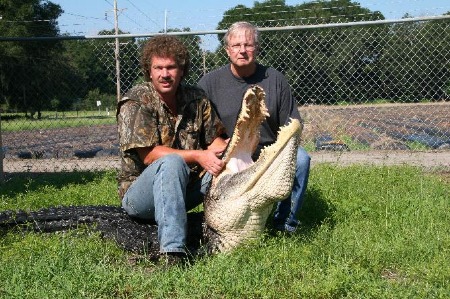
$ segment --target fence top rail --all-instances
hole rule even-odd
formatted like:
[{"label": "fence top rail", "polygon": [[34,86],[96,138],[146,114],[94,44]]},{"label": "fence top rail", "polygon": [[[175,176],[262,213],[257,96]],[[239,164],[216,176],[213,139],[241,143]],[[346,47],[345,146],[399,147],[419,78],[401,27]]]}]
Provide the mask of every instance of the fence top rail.
[{"label": "fence top rail", "polygon": [[[150,33],[134,34],[103,35],[62,36],[42,37],[0,37],[0,42],[9,41],[44,41],[67,40],[99,39],[130,38],[139,38],[150,37],[164,34],[181,36],[182,35],[198,35],[221,34],[226,33],[226,30],[211,30],[209,31],[195,31],[173,32],[167,32],[163,33],[159,32]],[[441,15],[439,16],[435,16],[417,17],[400,19],[384,20],[364,21],[341,23],[333,23],[309,25],[282,26],[280,27],[263,27],[257,28],[261,31],[285,31],[302,29],[303,30],[308,30],[328,28],[349,27],[379,25],[401,23],[426,21],[441,20],[445,20],[450,19],[450,15]]]}]

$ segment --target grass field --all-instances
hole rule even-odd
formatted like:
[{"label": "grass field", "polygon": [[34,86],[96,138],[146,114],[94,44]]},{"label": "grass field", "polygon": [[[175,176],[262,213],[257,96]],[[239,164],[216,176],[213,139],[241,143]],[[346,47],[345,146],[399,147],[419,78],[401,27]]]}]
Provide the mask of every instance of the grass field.
[{"label": "grass field", "polygon": [[[359,166],[335,166],[320,164],[312,169],[305,203],[300,216],[302,223],[301,230],[291,236],[264,234],[258,241],[239,248],[231,253],[201,258],[185,269],[176,267],[166,270],[145,259],[135,264],[132,254],[124,252],[112,242],[101,239],[99,235],[86,229],[80,229],[65,233],[48,234],[0,232],[0,298],[448,298],[450,293],[450,208],[448,179],[432,173],[424,173],[420,169],[406,166],[377,167]],[[30,178],[14,178],[1,185],[0,210],[21,209],[31,210],[56,205],[117,204],[115,172],[51,174]]]},{"label": "grass field", "polygon": [[42,129],[48,129],[72,127],[90,126],[94,126],[108,124],[116,124],[115,111],[105,112],[107,111],[78,111],[58,112],[44,111],[42,114],[41,119],[27,119],[22,115],[2,113],[1,127],[2,131],[9,132],[13,132]]}]

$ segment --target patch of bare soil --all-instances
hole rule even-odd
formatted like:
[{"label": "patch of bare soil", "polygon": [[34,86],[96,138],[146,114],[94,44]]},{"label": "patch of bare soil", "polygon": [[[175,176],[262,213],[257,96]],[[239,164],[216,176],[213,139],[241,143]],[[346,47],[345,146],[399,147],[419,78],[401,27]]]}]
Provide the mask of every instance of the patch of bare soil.
[{"label": "patch of bare soil", "polygon": [[118,134],[116,125],[100,125],[98,126],[92,126],[68,128],[50,129],[42,129],[14,132],[8,132],[2,133],[2,141],[5,158],[18,159],[56,159],[87,158],[111,156],[118,156]]},{"label": "patch of bare soil", "polygon": [[[338,163],[344,165],[359,163],[366,163],[380,165],[409,164],[431,169],[441,168],[448,169],[450,165],[450,101],[441,103],[332,106],[315,106],[301,107],[300,112],[305,121],[305,125],[302,137],[304,142],[314,142],[316,150],[310,153],[313,166],[318,163]],[[90,127],[35,130],[19,132],[2,132],[2,142],[4,153],[3,172],[54,172],[78,170],[83,171],[107,169],[115,169],[119,168],[117,125],[103,125]],[[369,150],[360,151],[348,150],[351,146],[348,141],[366,146]],[[413,142],[420,144],[428,150],[419,151],[411,150],[409,145]]]},{"label": "patch of bare soil", "polygon": [[411,150],[411,143],[430,149],[450,149],[450,102],[438,102],[436,103],[393,104],[373,105],[331,106],[312,106],[300,108],[300,112],[305,121],[303,136],[304,142],[314,141],[317,149],[325,147],[331,142],[338,146],[345,141],[367,147],[373,150]]}]

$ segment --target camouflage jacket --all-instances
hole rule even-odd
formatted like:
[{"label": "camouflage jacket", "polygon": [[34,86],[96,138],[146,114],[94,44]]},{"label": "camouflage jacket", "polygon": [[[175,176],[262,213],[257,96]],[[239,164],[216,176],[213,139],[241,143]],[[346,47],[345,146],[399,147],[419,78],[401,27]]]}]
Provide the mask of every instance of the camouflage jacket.
[{"label": "camouflage jacket", "polygon": [[[119,197],[122,198],[129,186],[142,172],[146,166],[139,157],[136,148],[162,145],[177,149],[193,150],[198,149],[204,149],[218,137],[224,133],[225,129],[204,93],[200,88],[180,85],[177,94],[177,100],[178,116],[173,115],[166,104],[162,101],[151,83],[147,82],[137,85],[128,91],[118,104],[117,113],[118,128],[121,157],[121,170],[118,177],[119,187]],[[202,169],[198,164],[190,164],[191,171],[190,182],[198,179]]]}]

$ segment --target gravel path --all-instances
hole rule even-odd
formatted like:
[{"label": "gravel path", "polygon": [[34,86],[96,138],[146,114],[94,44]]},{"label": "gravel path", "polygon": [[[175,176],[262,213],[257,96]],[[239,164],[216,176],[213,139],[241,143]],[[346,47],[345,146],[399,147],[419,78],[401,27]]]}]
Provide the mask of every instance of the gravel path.
[{"label": "gravel path", "polygon": [[422,152],[414,151],[357,151],[335,152],[315,152],[311,153],[312,159],[312,164],[325,163],[333,163],[343,165],[358,164],[381,165],[400,165],[404,164],[422,167],[428,169],[440,168],[450,170],[450,151],[446,150],[441,151],[426,151]]},{"label": "gravel path", "polygon": [[[360,164],[375,165],[400,165],[404,164],[416,166],[429,170],[437,170],[450,171],[450,151],[446,150],[440,151],[414,151],[355,151],[333,152],[326,151],[310,152],[312,167],[320,163],[330,163],[342,165]],[[118,169],[120,165],[119,158],[111,156],[83,159],[4,159],[3,164],[3,169],[5,173],[24,172],[57,172],[72,171],[76,170],[81,171],[101,170],[110,169]]]}]

